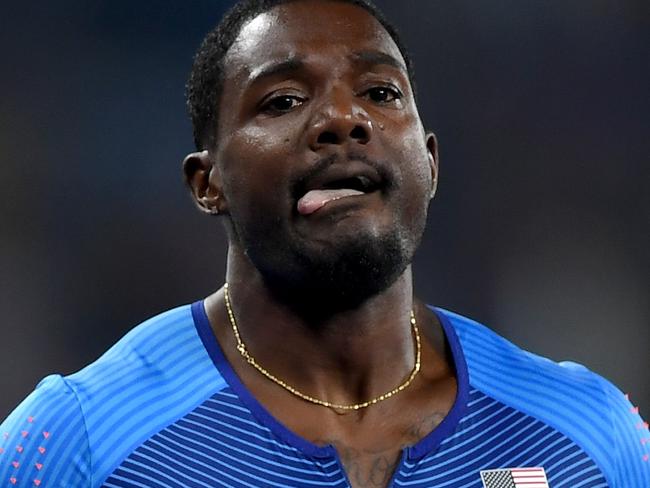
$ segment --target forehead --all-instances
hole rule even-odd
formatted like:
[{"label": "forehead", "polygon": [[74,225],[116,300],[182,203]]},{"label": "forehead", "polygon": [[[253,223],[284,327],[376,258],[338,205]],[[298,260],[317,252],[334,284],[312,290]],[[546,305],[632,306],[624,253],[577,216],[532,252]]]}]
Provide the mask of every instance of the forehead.
[{"label": "forehead", "polygon": [[226,78],[245,76],[269,61],[287,59],[298,56],[328,55],[333,56],[344,56],[350,52],[369,51],[384,53],[405,64],[398,47],[383,26],[368,12],[360,7],[343,2],[316,0],[307,0],[286,3],[275,7],[259,15],[244,25],[225,58]]}]

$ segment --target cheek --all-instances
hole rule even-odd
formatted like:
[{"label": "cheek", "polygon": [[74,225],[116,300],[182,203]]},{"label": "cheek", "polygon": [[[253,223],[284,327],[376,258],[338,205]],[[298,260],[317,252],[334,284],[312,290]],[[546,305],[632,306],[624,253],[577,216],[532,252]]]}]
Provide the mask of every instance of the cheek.
[{"label": "cheek", "polygon": [[223,165],[223,181],[224,191],[233,210],[245,211],[258,209],[263,205],[276,205],[283,193],[282,189],[287,187],[287,174],[289,157],[287,137],[280,134],[272,134],[259,127],[249,127],[232,134],[228,141],[222,145],[221,158]]},{"label": "cheek", "polygon": [[279,116],[265,116],[263,115],[253,116],[244,123],[239,130],[239,137],[247,137],[251,142],[258,143],[264,143],[272,145],[281,145],[287,141],[294,141],[304,132],[311,113],[308,107],[299,107],[290,112]]},{"label": "cheek", "polygon": [[403,187],[419,193],[429,193],[432,182],[432,172],[423,128],[416,107],[412,106],[410,110],[398,113],[386,126],[386,130],[382,132],[382,137],[390,136],[389,141],[397,151],[397,161],[401,162],[398,167]]},{"label": "cheek", "polygon": [[277,143],[269,134],[258,128],[255,127],[244,130],[240,130],[233,134],[224,146],[223,154],[224,170],[226,177],[234,183],[239,183],[242,178],[248,179],[255,176],[256,172],[263,171],[273,165],[270,162],[275,160]]},{"label": "cheek", "polygon": [[421,137],[407,135],[402,139],[403,143],[402,160],[404,163],[401,168],[404,187],[407,189],[413,200],[423,198],[428,201],[428,196],[431,189],[432,181],[432,172],[427,149]]}]

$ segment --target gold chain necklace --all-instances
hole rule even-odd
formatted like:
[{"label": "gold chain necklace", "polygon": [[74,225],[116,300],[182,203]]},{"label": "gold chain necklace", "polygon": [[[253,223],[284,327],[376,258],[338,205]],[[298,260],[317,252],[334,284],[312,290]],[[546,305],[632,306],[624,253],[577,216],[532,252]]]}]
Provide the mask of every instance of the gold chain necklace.
[{"label": "gold chain necklace", "polygon": [[407,379],[401,384],[395,388],[383,394],[364,402],[355,404],[338,404],[319,399],[303,393],[272,374],[260,365],[249,352],[241,337],[230,302],[229,287],[228,283],[224,283],[224,292],[225,302],[229,319],[237,342],[237,349],[243,358],[260,373],[270,380],[294,395],[308,402],[336,410],[344,411],[359,410],[381,402],[397,394],[402,391],[410,385],[421,369],[421,343],[419,331],[413,310],[410,313],[410,322],[412,326],[415,340],[416,352],[415,365]]}]

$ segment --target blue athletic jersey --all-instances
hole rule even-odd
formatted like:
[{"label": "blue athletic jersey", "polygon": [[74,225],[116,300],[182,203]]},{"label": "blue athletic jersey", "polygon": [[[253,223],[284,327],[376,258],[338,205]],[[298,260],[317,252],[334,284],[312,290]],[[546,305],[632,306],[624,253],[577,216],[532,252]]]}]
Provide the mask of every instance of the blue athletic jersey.
[{"label": "blue athletic jersey", "polygon": [[[333,446],[317,446],[294,434],[270,415],[241,383],[226,360],[212,332],[202,301],[161,314],[136,327],[94,363],[71,376],[47,376],[0,427],[0,487],[144,487],[148,488],[229,487],[349,487],[349,482]],[[501,477],[541,472],[550,488],[610,487],[615,488],[650,488],[650,432],[636,410],[622,393],[604,379],[575,363],[556,363],[521,350],[478,323],[441,309],[435,309],[450,345],[458,380],[458,394],[452,409],[439,426],[418,443],[404,450],[389,486],[420,488],[475,488],[509,486],[546,486],[542,484],[506,484]]]}]

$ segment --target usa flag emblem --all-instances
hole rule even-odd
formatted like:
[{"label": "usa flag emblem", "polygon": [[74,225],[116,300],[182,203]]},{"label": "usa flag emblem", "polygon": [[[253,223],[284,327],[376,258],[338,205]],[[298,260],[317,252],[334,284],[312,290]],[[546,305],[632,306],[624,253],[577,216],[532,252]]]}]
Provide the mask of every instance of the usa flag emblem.
[{"label": "usa flag emblem", "polygon": [[480,473],[484,488],[550,488],[546,476],[544,468],[538,467],[533,468],[516,468],[488,470],[480,471]]}]

